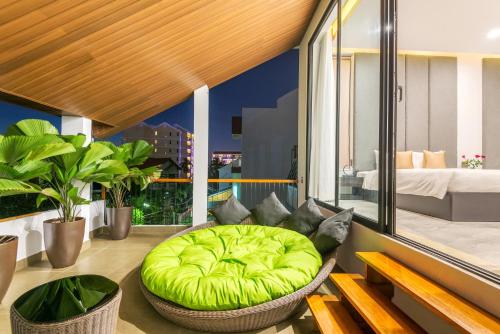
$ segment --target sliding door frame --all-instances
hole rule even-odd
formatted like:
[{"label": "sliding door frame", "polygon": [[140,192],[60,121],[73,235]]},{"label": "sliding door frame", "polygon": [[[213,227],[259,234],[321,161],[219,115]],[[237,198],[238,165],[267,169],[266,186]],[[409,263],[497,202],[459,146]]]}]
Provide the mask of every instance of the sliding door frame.
[{"label": "sliding door frame", "polygon": [[[307,114],[306,163],[305,198],[309,200],[309,187],[310,177],[309,173],[311,145],[311,125],[313,74],[313,53],[314,45],[324,26],[335,9],[337,10],[337,32],[336,59],[341,59],[342,37],[342,3],[338,0],[332,0],[328,5],[311,37],[308,42],[307,79]],[[390,30],[381,29],[380,40],[380,73],[379,78],[380,82],[379,99],[379,124],[387,124],[388,110],[393,104],[392,100],[386,97],[388,90],[395,86],[395,82],[389,82],[391,77],[395,75],[394,61],[389,65],[389,59],[393,54],[388,52],[388,48],[394,40]],[[387,229],[386,220],[388,208],[387,203],[387,197],[388,193],[386,185],[388,177],[385,173],[379,172],[378,211],[378,220],[373,220],[361,215],[354,213],[354,221],[379,232],[384,233]],[[379,171],[385,171],[387,165],[393,163],[388,161],[385,146],[388,139],[388,127],[379,125]],[[313,198],[318,205],[334,212],[339,212],[343,210],[339,205],[339,192],[340,188],[338,175],[339,165],[339,157],[336,153],[335,160],[335,201],[333,205]],[[388,15],[387,11],[394,8],[387,4],[397,0],[380,0],[381,10],[380,23],[383,28],[385,20],[394,19],[393,15]],[[340,100],[338,97],[335,102],[336,106],[336,133],[335,142],[338,149],[340,139],[339,132],[340,128],[339,120]],[[336,62],[336,95],[340,97],[340,61]]]}]

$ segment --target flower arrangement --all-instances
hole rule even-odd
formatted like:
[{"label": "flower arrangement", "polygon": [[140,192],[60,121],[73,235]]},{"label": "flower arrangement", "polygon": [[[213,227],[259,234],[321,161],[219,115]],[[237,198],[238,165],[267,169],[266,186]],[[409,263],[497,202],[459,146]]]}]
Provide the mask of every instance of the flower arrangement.
[{"label": "flower arrangement", "polygon": [[481,168],[486,158],[486,156],[478,154],[476,154],[471,158],[467,158],[466,155],[462,155],[462,166],[463,168],[476,169]]}]

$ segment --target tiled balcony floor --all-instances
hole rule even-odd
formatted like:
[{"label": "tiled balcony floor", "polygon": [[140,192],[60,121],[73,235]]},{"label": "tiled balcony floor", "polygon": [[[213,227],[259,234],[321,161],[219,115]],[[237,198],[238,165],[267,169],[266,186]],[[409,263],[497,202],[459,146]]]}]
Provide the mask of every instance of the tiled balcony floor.
[{"label": "tiled balcony floor", "polygon": [[[127,240],[115,241],[109,240],[104,237],[93,239],[90,248],[83,252],[74,266],[62,269],[52,269],[48,261],[43,261],[17,272],[3,302],[0,306],[0,334],[10,333],[9,308],[13,301],[24,292],[42,283],[66,276],[78,274],[97,274],[105,276],[119,283],[123,291],[123,296],[121,302],[117,332],[125,334],[134,333],[168,333],[172,334],[181,333],[199,333],[176,326],[159,316],[144,298],[138,287],[139,274],[138,269],[144,256],[149,250],[169,235],[165,233],[132,233]],[[311,333],[313,329],[313,321],[308,311],[299,318],[294,319],[270,328],[254,332],[263,334],[280,333]],[[324,285],[323,289],[327,289]]]}]

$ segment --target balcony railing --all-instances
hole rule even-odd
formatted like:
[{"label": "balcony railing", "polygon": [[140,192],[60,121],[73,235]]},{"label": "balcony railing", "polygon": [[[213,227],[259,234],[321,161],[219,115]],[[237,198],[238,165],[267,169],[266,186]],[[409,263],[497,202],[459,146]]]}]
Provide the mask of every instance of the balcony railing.
[{"label": "balcony railing", "polygon": [[[162,178],[156,180],[144,190],[134,189],[127,200],[134,207],[133,224],[138,225],[192,225],[193,190],[192,179],[174,178]],[[208,192],[207,205],[209,209],[218,205],[233,195],[249,209],[253,208],[272,192],[275,192],[280,201],[291,211],[297,206],[297,180],[277,179],[208,179]],[[94,197],[98,197],[99,190],[94,190]],[[208,221],[214,218],[207,213]]]},{"label": "balcony railing", "polygon": [[289,210],[293,210],[297,204],[297,184],[296,180],[280,179],[208,179],[208,207],[209,209],[228,199],[232,194],[247,208],[253,208],[272,192],[276,194],[279,199]]}]

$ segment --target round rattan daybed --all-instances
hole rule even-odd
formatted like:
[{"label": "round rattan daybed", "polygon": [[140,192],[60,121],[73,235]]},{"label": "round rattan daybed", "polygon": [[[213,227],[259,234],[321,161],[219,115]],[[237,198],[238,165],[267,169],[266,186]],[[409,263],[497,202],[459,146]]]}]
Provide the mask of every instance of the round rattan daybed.
[{"label": "round rattan daybed", "polygon": [[[304,298],[315,291],[325,280],[331,272],[335,263],[335,251],[323,257],[323,263],[315,278],[307,285],[293,293],[277,299],[257,305],[240,309],[221,311],[205,311],[191,310],[163,299],[153,294],[145,287],[141,279],[139,279],[141,290],[148,301],[160,315],[169,320],[184,327],[200,331],[219,332],[228,332],[230,333],[248,331],[272,326],[285,320],[296,313],[304,301]],[[172,236],[169,239],[197,230],[218,226],[216,221],[194,226]],[[253,224],[252,218],[247,218],[241,224]]]}]

